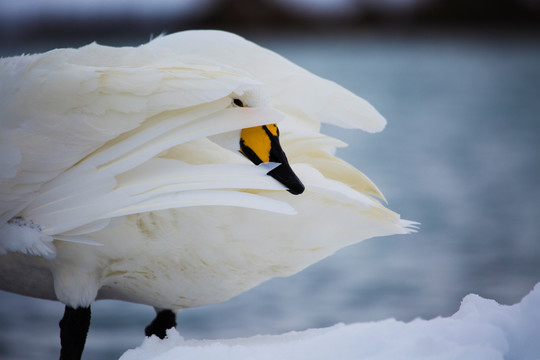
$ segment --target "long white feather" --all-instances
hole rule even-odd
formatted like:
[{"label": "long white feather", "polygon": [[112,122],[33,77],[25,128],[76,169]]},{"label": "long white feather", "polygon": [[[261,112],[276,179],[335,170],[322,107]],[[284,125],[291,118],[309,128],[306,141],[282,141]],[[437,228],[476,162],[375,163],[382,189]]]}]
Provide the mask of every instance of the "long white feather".
[{"label": "long white feather", "polygon": [[181,192],[157,196],[140,202],[135,205],[126,207],[104,214],[103,217],[114,217],[166,209],[199,206],[233,206],[254,209],[269,211],[282,214],[291,215],[296,214],[296,210],[286,203],[269,198],[253,194],[234,191],[216,190],[194,190],[196,191]]},{"label": "long white feather", "polygon": [[262,125],[277,122],[281,120],[281,116],[276,112],[270,109],[261,108],[259,109],[225,109],[217,113],[206,116],[173,129],[144,143],[140,144],[122,156],[106,164],[101,165],[100,169],[106,170],[107,172],[115,175],[131,169],[162,152],[177,145],[196,139],[253,126]]},{"label": "long white feather", "polygon": [[[224,164],[190,165],[175,160],[155,158],[150,160],[139,166],[116,177],[83,163],[75,167],[46,186],[42,195],[38,195],[32,203],[28,205],[24,212],[25,216],[40,224],[43,233],[53,236],[90,224],[97,220],[128,213],[127,208],[143,211],[151,211],[164,208],[165,202],[171,207],[185,207],[178,192],[190,192],[209,189],[254,189],[283,190],[284,186],[266,175],[269,167],[258,167],[247,164]],[[224,198],[232,202],[228,205],[240,206],[231,196],[223,197],[216,197],[216,203],[212,204],[206,195],[200,204],[207,205],[226,205]],[[291,212],[290,206],[283,204],[281,212]],[[270,212],[277,208],[271,200]],[[169,200],[154,200],[168,196]],[[171,199],[179,199],[176,204]],[[255,207],[261,210],[262,204]],[[190,196],[190,203],[195,203]],[[243,200],[242,204],[249,204]]]}]

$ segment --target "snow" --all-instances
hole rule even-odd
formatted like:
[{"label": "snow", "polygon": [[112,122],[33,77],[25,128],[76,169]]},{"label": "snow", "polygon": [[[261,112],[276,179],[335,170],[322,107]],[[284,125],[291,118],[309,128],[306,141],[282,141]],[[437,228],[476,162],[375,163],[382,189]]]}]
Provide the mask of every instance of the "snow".
[{"label": "snow", "polygon": [[511,306],[499,304],[495,301],[486,299],[476,295],[468,295],[462,301],[459,311],[448,318],[439,317],[429,320],[417,319],[407,323],[391,319],[376,322],[349,324],[338,324],[332,327],[295,332],[278,335],[255,336],[247,338],[220,340],[186,340],[174,329],[169,330],[167,339],[160,340],[156,337],[146,338],[140,347],[126,352],[120,359],[125,360],[211,359],[215,360],[226,359],[245,360],[304,359],[367,359],[371,360],[396,359],[427,359],[448,360],[455,359],[496,360],[500,359],[515,360],[540,360],[540,282],[535,287],[520,303]]}]

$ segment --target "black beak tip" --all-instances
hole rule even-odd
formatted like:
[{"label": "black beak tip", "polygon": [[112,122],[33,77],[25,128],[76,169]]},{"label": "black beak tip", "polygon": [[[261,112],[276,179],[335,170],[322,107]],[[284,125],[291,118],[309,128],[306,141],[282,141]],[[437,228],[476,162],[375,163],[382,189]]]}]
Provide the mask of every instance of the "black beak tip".
[{"label": "black beak tip", "polygon": [[286,187],[291,194],[298,195],[304,192],[305,187],[300,180],[293,171],[289,164],[283,163],[267,173]]},{"label": "black beak tip", "polygon": [[296,183],[298,184],[289,185],[288,191],[292,194],[294,195],[298,195],[303,193],[305,189],[305,186],[300,182]]}]

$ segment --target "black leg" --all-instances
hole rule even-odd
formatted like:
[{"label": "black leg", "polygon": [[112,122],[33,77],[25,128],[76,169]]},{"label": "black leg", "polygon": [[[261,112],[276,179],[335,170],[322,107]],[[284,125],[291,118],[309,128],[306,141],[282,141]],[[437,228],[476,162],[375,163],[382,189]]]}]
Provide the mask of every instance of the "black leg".
[{"label": "black leg", "polygon": [[77,360],[81,359],[82,353],[84,348],[89,327],[91,314],[90,307],[84,308],[80,307],[75,309],[66,305],[64,315],[59,324],[60,328],[60,337],[61,345],[60,360]]},{"label": "black leg", "polygon": [[145,335],[148,337],[155,335],[159,337],[160,339],[164,339],[166,335],[166,330],[172,328],[176,327],[176,315],[173,311],[165,309],[158,312],[155,318],[145,329]]}]

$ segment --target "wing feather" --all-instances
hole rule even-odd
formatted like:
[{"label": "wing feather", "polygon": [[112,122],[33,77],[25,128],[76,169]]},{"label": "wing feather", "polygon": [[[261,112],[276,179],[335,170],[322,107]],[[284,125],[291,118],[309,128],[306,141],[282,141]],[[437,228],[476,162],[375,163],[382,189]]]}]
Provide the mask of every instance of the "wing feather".
[{"label": "wing feather", "polygon": [[[118,159],[123,153],[106,152],[107,148],[114,139],[126,139],[135,128],[138,133],[140,127],[156,118],[170,118],[169,125],[180,119],[171,115],[192,110],[192,120],[196,118],[194,107],[204,116],[230,104],[231,93],[242,93],[262,86],[258,81],[223,69],[216,65],[204,66],[182,63],[178,54],[168,59],[151,53],[145,47],[116,49],[93,44],[79,49],[58,49],[43,54],[1,59],[0,66],[0,107],[4,111],[0,120],[0,218],[30,201],[44,184],[53,179],[92,153],[106,154],[114,160]],[[145,143],[141,138],[150,135],[142,130],[140,137],[130,142],[132,148]],[[144,157],[130,157],[142,162]],[[160,128],[152,124],[152,131]],[[168,132],[164,125],[160,130]],[[125,140],[123,145],[130,145]]]},{"label": "wing feather", "polygon": [[[271,198],[272,192],[284,190],[282,186],[266,175],[269,167],[251,165],[228,147],[236,141],[238,129],[279,122],[284,147],[293,166],[306,181],[309,191],[316,192],[343,203],[353,203],[365,212],[388,221],[394,232],[412,230],[416,224],[399,219],[398,215],[383,207],[372,195],[385,200],[378,188],[363,174],[335,156],[335,149],[346,144],[320,133],[321,122],[376,133],[384,128],[386,121],[369,103],[334,83],[316,76],[272,52],[232,34],[216,31],[190,31],[158,38],[140,47],[115,48],[93,44],[77,49],[59,49],[36,55],[0,59],[0,229],[0,252],[17,251],[51,258],[55,254],[52,239],[100,245],[84,236],[108,227],[117,218],[137,213],[189,206],[238,206],[290,214],[295,213],[289,204]],[[236,108],[231,106],[232,99],[241,96],[250,107]]]}]

